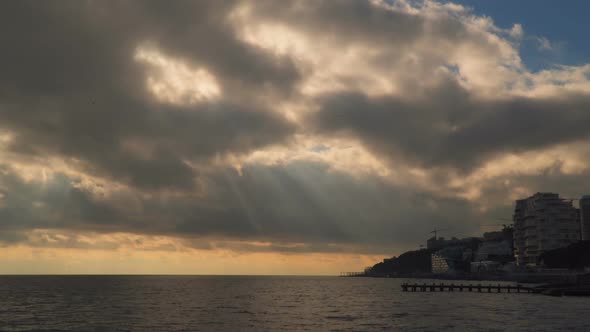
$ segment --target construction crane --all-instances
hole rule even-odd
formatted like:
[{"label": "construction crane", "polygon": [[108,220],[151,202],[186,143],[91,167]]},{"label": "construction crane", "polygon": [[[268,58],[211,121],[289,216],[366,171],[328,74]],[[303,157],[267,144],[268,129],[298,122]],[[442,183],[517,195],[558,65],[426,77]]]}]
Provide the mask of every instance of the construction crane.
[{"label": "construction crane", "polygon": [[449,230],[450,228],[439,229],[435,228],[434,229],[434,230],[429,233],[434,233],[434,239],[437,240],[437,236],[438,232],[443,231]]}]

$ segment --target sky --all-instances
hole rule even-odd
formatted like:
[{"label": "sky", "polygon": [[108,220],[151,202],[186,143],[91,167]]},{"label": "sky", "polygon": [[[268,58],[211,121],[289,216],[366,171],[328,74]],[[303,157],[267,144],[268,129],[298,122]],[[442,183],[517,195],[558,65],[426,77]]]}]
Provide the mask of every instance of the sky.
[{"label": "sky", "polygon": [[471,9],[477,15],[491,17],[499,27],[509,27],[519,23],[527,35],[520,44],[520,53],[522,60],[530,70],[537,71],[553,65],[573,65],[578,66],[587,64],[590,53],[590,46],[586,41],[587,35],[586,31],[590,31],[590,22],[585,19],[585,14],[590,8],[590,4],[584,0],[571,0],[559,2],[550,0],[528,0],[510,1],[502,0],[498,1],[488,0],[460,0],[455,2]]},{"label": "sky", "polygon": [[589,6],[582,1],[519,1],[466,0],[455,2],[402,0],[280,1],[22,1],[1,3],[0,17],[0,181],[0,273],[251,274],[333,274],[356,270],[424,244],[433,228],[445,228],[444,236],[478,236],[511,218],[514,200],[544,190],[574,198],[590,192],[590,47],[585,41],[589,23],[583,16]]}]

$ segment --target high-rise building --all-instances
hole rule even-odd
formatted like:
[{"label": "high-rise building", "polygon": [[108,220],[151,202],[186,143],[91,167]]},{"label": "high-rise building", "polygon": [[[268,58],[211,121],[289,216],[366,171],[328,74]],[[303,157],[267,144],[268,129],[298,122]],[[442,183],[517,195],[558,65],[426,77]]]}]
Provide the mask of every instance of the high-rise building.
[{"label": "high-rise building", "polygon": [[563,247],[580,240],[580,227],[579,212],[573,205],[571,200],[561,199],[557,193],[537,193],[528,198],[517,200],[513,217],[514,223],[514,253],[518,265],[536,264],[540,254],[545,251]]},{"label": "high-rise building", "polygon": [[580,210],[581,233],[582,240],[590,241],[590,195],[585,195],[579,200]]}]

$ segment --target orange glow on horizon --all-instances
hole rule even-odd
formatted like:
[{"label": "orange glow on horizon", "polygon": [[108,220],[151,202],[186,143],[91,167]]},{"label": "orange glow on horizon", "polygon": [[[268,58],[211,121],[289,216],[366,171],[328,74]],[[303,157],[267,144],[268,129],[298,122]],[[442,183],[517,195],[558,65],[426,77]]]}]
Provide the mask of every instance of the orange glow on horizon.
[{"label": "orange glow on horizon", "polygon": [[366,266],[372,265],[382,260],[384,256],[374,255],[316,253],[292,254],[270,253],[242,253],[225,250],[193,250],[180,252],[119,250],[100,250],[53,248],[35,248],[26,246],[5,247],[0,253],[0,274],[186,274],[209,275],[337,275],[343,271],[361,271]]}]

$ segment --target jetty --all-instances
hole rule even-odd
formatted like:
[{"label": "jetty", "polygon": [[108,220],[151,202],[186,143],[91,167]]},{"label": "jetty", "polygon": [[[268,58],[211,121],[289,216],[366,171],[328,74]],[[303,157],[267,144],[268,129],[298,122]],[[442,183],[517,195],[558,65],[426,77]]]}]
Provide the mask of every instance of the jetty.
[{"label": "jetty", "polygon": [[432,283],[429,284],[425,283],[403,283],[401,286],[403,292],[453,292],[455,291],[462,292],[495,293],[536,293],[535,288],[518,285],[514,286],[510,285],[495,285],[489,284],[485,285],[479,284],[456,284],[452,283],[448,284],[442,283],[438,284]]}]

